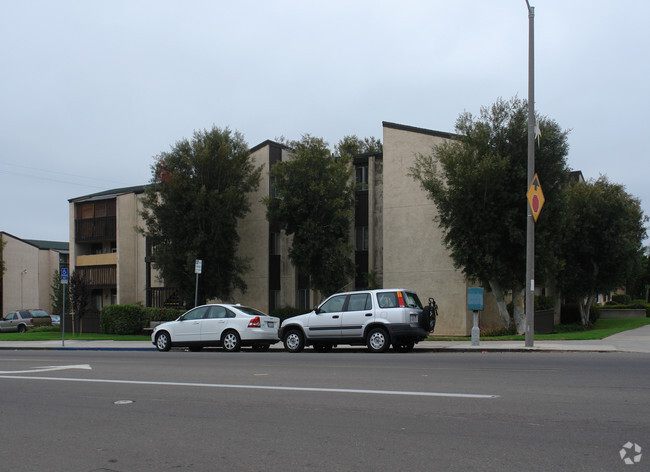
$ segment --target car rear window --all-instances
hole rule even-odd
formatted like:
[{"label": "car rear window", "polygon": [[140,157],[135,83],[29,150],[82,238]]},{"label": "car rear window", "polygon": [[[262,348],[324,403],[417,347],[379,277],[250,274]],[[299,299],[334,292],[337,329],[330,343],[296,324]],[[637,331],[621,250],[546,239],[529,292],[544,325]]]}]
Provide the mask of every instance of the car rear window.
[{"label": "car rear window", "polygon": [[268,316],[268,315],[256,309],[250,307],[244,306],[235,306],[235,308],[244,313],[249,315],[256,316]]},{"label": "car rear window", "polygon": [[43,310],[34,310],[30,313],[32,313],[33,317],[49,317],[49,314]]},{"label": "car rear window", "polygon": [[415,293],[411,292],[381,292],[377,294],[378,303],[380,308],[395,308],[400,307],[400,300],[399,302],[400,294],[403,299],[404,306],[422,308],[421,302]]}]

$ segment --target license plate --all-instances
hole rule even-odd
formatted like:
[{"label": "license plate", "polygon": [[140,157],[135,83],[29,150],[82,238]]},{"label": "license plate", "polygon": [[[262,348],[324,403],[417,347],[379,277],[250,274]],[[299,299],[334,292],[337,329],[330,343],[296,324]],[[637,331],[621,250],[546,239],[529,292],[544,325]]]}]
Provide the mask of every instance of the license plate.
[{"label": "license plate", "polygon": [[267,322],[267,326],[270,328],[273,328],[274,326],[274,322]]}]

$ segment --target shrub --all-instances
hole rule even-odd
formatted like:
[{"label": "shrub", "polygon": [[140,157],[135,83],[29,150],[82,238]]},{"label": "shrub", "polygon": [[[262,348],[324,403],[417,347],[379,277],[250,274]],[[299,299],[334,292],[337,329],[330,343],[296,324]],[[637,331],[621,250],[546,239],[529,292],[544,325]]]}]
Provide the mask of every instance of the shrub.
[{"label": "shrub", "polygon": [[109,305],[102,308],[100,319],[100,326],[103,332],[107,334],[128,335],[136,335],[141,334],[145,315],[145,309],[140,305]]},{"label": "shrub", "polygon": [[605,306],[617,306],[620,304],[612,300],[605,302]]},{"label": "shrub", "polygon": [[564,324],[556,325],[553,330],[557,333],[563,333],[574,332],[585,331],[585,327],[579,323],[574,323],[570,324]]},{"label": "shrub", "polygon": [[288,318],[299,315],[304,314],[310,311],[310,310],[301,309],[292,307],[283,307],[278,309],[274,310],[269,314],[272,316],[279,317],[283,321]]},{"label": "shrub", "polygon": [[554,308],[555,300],[554,302],[554,297],[550,296],[539,295],[535,297],[534,301],[535,303],[535,310],[545,310]]},{"label": "shrub", "polygon": [[131,305],[113,305],[105,306],[102,310],[100,318],[100,324],[102,331],[107,334],[128,335],[137,335],[142,334],[143,328],[149,326],[150,321],[169,321],[174,320],[184,313],[184,310],[169,308],[160,308],[144,307],[140,305],[135,304]]},{"label": "shrub", "polygon": [[630,304],[632,300],[630,295],[624,294],[616,294],[612,296],[612,301],[622,305],[626,305]]}]

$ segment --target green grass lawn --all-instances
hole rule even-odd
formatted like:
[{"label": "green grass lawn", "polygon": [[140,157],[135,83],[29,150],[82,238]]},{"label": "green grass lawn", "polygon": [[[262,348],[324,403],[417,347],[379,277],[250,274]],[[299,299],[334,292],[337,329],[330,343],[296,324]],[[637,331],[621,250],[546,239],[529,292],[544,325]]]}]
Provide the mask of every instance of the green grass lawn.
[{"label": "green grass lawn", "polygon": [[[645,318],[617,319],[601,319],[596,322],[594,327],[588,330],[564,333],[544,334],[535,334],[535,340],[597,340],[602,339],[617,333],[637,328],[650,324],[650,318]],[[525,340],[525,335],[513,335],[511,336],[501,336],[487,337],[481,336],[481,341]],[[434,337],[427,339],[432,341],[441,340],[454,340],[469,341],[472,337]]]},{"label": "green grass lawn", "polygon": [[[62,334],[60,330],[50,330],[46,331],[41,329],[37,330],[30,330],[25,333],[0,333],[0,341],[49,341],[62,339]],[[86,340],[90,341],[97,340],[135,341],[150,341],[152,337],[148,336],[128,335],[123,336],[92,333],[76,334],[74,336],[70,333],[65,333],[65,340]]]}]

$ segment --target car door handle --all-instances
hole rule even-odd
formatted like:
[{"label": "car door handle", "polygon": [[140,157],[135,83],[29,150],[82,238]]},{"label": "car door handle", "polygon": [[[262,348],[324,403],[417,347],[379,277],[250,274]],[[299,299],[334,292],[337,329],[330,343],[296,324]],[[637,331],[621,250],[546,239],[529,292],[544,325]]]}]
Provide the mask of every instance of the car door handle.
[{"label": "car door handle", "polygon": [[340,318],[339,317],[339,315],[335,315],[331,318],[336,319]]},{"label": "car door handle", "polygon": [[368,313],[364,315],[367,317],[371,317],[372,315],[372,313]]}]

